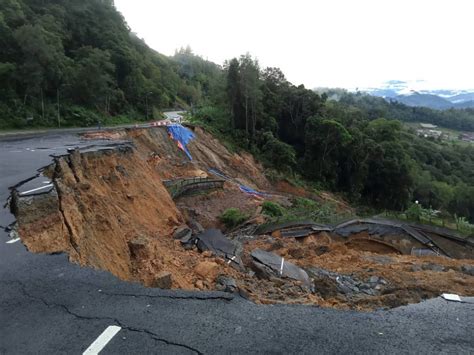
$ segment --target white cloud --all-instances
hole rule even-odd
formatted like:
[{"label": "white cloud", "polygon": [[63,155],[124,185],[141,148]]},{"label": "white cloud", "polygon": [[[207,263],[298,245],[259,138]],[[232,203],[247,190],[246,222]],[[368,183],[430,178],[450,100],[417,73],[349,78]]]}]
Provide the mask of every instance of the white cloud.
[{"label": "white cloud", "polygon": [[474,49],[472,45],[474,2],[470,0],[323,0],[296,0],[290,1],[250,0],[228,1],[206,0],[169,0],[165,1],[137,0],[115,0],[117,8],[122,12],[131,28],[153,48],[167,55],[172,55],[177,48],[188,45],[198,54],[218,63],[248,51],[259,59],[262,66],[276,66],[281,68],[294,84],[304,83],[307,87],[324,86],[356,88],[374,86],[391,79],[410,80],[425,80],[432,88],[474,88]]}]

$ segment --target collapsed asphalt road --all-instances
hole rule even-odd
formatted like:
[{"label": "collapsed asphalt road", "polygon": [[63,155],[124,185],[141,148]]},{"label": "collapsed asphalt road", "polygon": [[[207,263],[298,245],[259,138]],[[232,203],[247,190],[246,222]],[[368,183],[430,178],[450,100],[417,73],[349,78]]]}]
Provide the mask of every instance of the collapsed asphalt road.
[{"label": "collapsed asphalt road", "polygon": [[[451,303],[439,298],[417,304],[386,311],[366,313],[302,306],[278,305],[261,306],[225,293],[202,293],[153,289],[121,281],[108,273],[80,267],[69,263],[66,255],[45,255],[28,253],[20,241],[7,244],[8,237],[2,230],[0,237],[0,353],[82,353],[91,346],[105,329],[113,324],[122,328],[106,345],[101,353],[176,353],[269,352],[338,353],[342,352],[361,353],[373,352],[382,353],[430,353],[437,352],[470,353],[474,352],[474,341],[472,337],[472,320],[474,316],[474,298],[463,298],[466,303]],[[30,139],[0,141],[0,198],[3,203],[8,196],[8,187],[35,174],[36,169],[50,163],[49,153],[61,154],[68,146],[81,144],[75,135],[49,135]],[[5,225],[13,220],[8,211],[0,212],[0,225]]]}]

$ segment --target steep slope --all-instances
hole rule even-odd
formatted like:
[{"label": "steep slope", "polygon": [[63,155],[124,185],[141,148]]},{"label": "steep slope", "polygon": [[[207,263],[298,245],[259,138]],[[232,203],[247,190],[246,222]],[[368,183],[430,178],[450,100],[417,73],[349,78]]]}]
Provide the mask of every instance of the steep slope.
[{"label": "steep slope", "polygon": [[[13,193],[12,209],[17,218],[21,239],[30,251],[44,253],[66,252],[72,262],[107,270],[122,279],[140,281],[150,286],[160,284],[161,274],[171,272],[173,277],[168,287],[193,289],[195,285],[196,277],[192,270],[203,259],[196,251],[183,249],[178,241],[173,240],[173,232],[185,223],[185,219],[163,184],[162,180],[187,177],[207,176],[210,168],[217,169],[243,183],[256,188],[261,188],[269,186],[260,166],[248,155],[231,154],[214,138],[200,129],[195,130],[197,137],[189,147],[195,159],[190,161],[169,136],[164,126],[150,129],[135,129],[108,134],[109,137],[118,138],[128,137],[135,144],[118,144],[115,148],[105,149],[91,148],[83,150],[76,150],[65,156],[56,157],[53,164],[45,168],[41,173],[50,178],[55,187],[50,192],[26,195],[18,193],[18,187]],[[257,207],[251,198],[237,190],[236,197],[243,200],[253,212]],[[224,195],[217,199],[228,200],[230,206],[236,203]],[[235,191],[234,183],[225,188]],[[216,214],[223,213],[225,205]],[[225,265],[218,268],[228,269]]]},{"label": "steep slope", "polygon": [[[32,252],[68,252],[71,261],[107,270],[124,279],[129,280],[133,279],[132,252],[129,247],[129,243],[134,244],[138,240],[142,243],[154,244],[158,239],[171,234],[174,227],[182,223],[182,218],[158,176],[136,153],[131,147],[122,147],[113,151],[82,152],[76,151],[67,156],[56,158],[54,164],[46,169],[45,174],[51,177],[55,188],[53,193],[25,198],[15,194],[19,230],[25,244]],[[36,204],[38,200],[49,202],[42,208],[29,208],[32,202]]]}]

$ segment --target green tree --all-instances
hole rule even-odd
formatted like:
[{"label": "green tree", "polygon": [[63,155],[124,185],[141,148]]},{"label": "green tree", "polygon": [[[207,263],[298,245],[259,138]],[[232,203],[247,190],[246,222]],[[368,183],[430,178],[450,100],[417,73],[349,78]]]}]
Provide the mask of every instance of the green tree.
[{"label": "green tree", "polygon": [[334,186],[340,156],[341,148],[350,142],[351,138],[349,133],[341,124],[334,120],[322,119],[314,116],[308,119],[306,127],[304,165],[307,176],[321,181],[325,183],[329,186]]},{"label": "green tree", "polygon": [[234,58],[227,63],[227,83],[226,90],[228,97],[228,101],[230,105],[230,109],[232,117],[232,125],[234,129],[245,129],[245,124],[243,118],[242,102],[242,98],[240,82],[240,66],[239,61],[235,58]]},{"label": "green tree", "polygon": [[264,159],[270,163],[273,166],[280,170],[287,172],[291,172],[296,165],[296,155],[295,151],[293,147],[275,138],[271,132],[264,132],[264,138],[265,142],[263,145],[262,150]]},{"label": "green tree", "polygon": [[413,178],[411,172],[412,169],[410,160],[404,151],[402,146],[397,142],[382,142],[374,149],[368,162],[368,170],[365,184],[363,194],[369,203],[377,207],[392,210],[403,210],[411,197],[413,186]]},{"label": "green tree", "polygon": [[76,98],[77,102],[83,104],[97,108],[102,107],[104,111],[108,111],[108,102],[112,101],[112,97],[115,93],[113,76],[115,67],[110,61],[110,52],[87,46],[79,49],[75,52],[75,63],[73,67],[73,71],[71,85],[71,94]]}]

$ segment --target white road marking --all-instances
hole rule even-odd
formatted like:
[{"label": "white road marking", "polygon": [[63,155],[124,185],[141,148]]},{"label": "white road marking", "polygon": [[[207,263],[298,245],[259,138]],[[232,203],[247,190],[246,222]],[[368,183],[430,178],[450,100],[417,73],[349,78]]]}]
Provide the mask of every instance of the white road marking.
[{"label": "white road marking", "polygon": [[459,295],[455,294],[442,293],[441,297],[448,301],[462,302],[461,301],[461,299]]},{"label": "white road marking", "polygon": [[47,185],[40,187],[30,190],[24,192],[20,192],[20,195],[23,195],[33,192],[44,189],[48,188],[53,186],[53,184],[48,184],[50,185]]},{"label": "white road marking", "polygon": [[90,354],[97,355],[121,329],[121,327],[117,326],[108,326],[104,331],[83,353],[83,355]]},{"label": "white road marking", "polygon": [[5,243],[9,244],[12,244],[20,240],[20,238],[16,238],[11,240],[10,240]]}]

